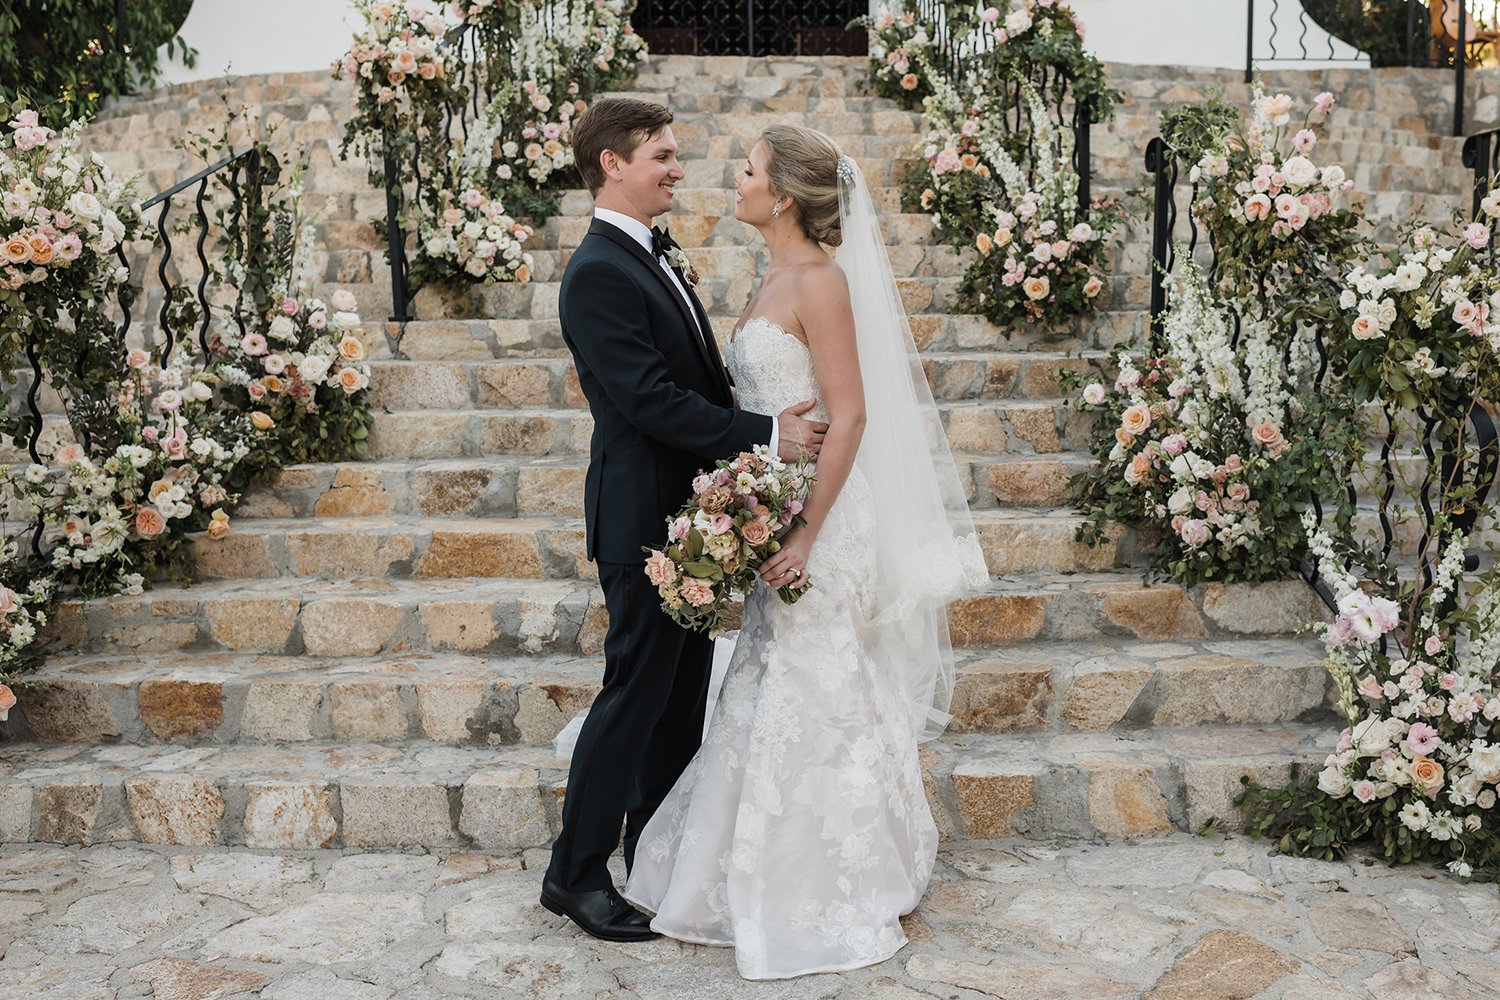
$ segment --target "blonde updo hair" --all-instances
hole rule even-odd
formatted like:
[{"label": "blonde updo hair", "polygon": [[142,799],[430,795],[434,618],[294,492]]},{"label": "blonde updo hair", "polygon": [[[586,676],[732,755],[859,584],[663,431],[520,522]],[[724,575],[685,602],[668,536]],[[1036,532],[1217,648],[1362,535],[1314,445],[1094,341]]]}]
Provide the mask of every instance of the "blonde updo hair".
[{"label": "blonde updo hair", "polygon": [[829,137],[815,130],[793,124],[782,124],[768,127],[761,137],[768,155],[767,169],[769,186],[774,195],[791,197],[801,229],[811,240],[829,247],[838,247],[842,241],[840,217],[837,168],[841,152]]}]

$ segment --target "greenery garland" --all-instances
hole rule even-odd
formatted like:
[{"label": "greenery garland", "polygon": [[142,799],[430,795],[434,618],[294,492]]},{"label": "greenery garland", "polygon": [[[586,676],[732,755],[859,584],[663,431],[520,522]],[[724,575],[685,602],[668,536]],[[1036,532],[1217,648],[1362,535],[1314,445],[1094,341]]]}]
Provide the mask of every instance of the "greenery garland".
[{"label": "greenery garland", "polygon": [[558,3],[541,0],[472,0],[442,8],[423,0],[402,4],[379,0],[353,0],[366,24],[333,72],[357,85],[356,112],[346,126],[341,153],[365,156],[372,185],[385,187],[384,156],[393,155],[405,197],[399,223],[412,240],[407,256],[411,289],[433,284],[458,292],[473,284],[529,280],[532,261],[522,247],[537,223],[556,213],[558,192],[572,184],[571,124],[594,95],[627,81],[647,50],[629,22],[630,0]]},{"label": "greenery garland", "polygon": [[[215,540],[229,533],[232,508],[246,487],[290,462],[334,460],[363,453],[371,418],[366,400],[370,377],[352,296],[338,291],[326,303],[312,294],[308,267],[314,223],[302,207],[300,164],[277,166],[269,132],[252,137],[248,173],[238,185],[215,173],[211,191],[210,336],[206,354],[189,334],[167,356],[161,334],[128,342],[112,303],[129,303],[140,291],[112,255],[123,244],[151,247],[155,238],[136,205],[135,179],[114,179],[101,160],[78,153],[82,121],[53,135],[29,108],[3,107],[0,115],[10,123],[0,138],[0,250],[11,262],[0,271],[6,308],[0,334],[0,369],[21,369],[23,352],[35,351],[47,382],[60,391],[75,438],[45,453],[46,464],[10,465],[0,478],[4,510],[20,520],[8,530],[0,566],[0,720],[15,696],[10,685],[40,662],[46,651],[44,628],[57,599],[138,592],[153,579],[193,579],[192,547],[200,532]],[[166,310],[173,330],[194,331],[204,318],[185,281]],[[245,123],[235,114],[220,133],[193,138],[187,145],[206,159],[228,151],[230,131]],[[36,418],[23,413],[4,418],[4,432],[19,446],[31,440]],[[34,555],[32,524],[43,526]]]},{"label": "greenery garland", "polygon": [[[928,130],[919,149],[926,168],[908,172],[902,188],[906,211],[931,213],[939,238],[971,253],[960,290],[959,308],[999,323],[1024,322],[1052,325],[1096,315],[1107,303],[1109,246],[1123,216],[1115,202],[1098,198],[1089,206],[1078,205],[1079,176],[1073,166],[1074,136],[1061,111],[1070,102],[1091,104],[1095,122],[1108,121],[1120,96],[1106,84],[1103,64],[1084,50],[1082,24],[1070,9],[1054,0],[1020,0],[993,5],[939,4],[939,23],[929,23],[916,7],[898,1],[867,20],[875,91],[909,108],[922,107]],[[955,80],[943,69],[950,61],[961,67]],[[937,36],[946,31],[949,48],[940,47]]]}]

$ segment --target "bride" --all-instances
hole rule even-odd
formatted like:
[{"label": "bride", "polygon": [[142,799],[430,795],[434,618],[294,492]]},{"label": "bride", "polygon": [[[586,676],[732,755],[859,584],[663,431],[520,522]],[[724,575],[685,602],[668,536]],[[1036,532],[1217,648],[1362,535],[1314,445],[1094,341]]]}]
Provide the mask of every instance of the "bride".
[{"label": "bride", "polygon": [[[987,579],[965,499],[898,296],[871,195],[857,166],[824,134],[780,124],[767,130],[736,177],[736,217],[758,229],[769,251],[769,266],[732,336],[727,356],[742,408],[769,414],[811,397],[828,426],[802,525],[789,531],[745,605],[742,630],[701,749],[643,830],[624,896],[654,914],[651,929],[682,941],[735,947],[738,971],[751,980],[846,970],[885,961],[907,943],[899,918],[917,907],[932,873],[939,836],[924,794],[917,747],[945,726],[953,679],[944,606]],[[813,586],[798,603],[785,606],[775,589],[805,578]]]}]

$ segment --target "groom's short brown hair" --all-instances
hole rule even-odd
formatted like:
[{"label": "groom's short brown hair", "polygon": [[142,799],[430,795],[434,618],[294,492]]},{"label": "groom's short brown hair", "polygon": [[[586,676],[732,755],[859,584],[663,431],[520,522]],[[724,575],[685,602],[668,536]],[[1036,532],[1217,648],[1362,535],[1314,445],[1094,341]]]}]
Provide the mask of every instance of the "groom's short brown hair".
[{"label": "groom's short brown hair", "polygon": [[604,185],[605,175],[599,159],[605,150],[611,150],[626,161],[630,161],[636,148],[658,134],[673,121],[673,113],[662,105],[625,97],[605,97],[590,105],[571,130],[574,160],[584,182],[593,195]]}]

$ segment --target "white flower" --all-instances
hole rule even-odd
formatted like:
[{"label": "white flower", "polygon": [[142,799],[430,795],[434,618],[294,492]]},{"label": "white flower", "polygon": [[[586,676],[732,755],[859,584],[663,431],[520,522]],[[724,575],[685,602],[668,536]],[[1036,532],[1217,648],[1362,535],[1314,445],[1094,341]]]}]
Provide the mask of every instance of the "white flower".
[{"label": "white flower", "polygon": [[1448,810],[1438,813],[1431,818],[1427,831],[1434,840],[1443,841],[1448,841],[1461,832],[1462,824]]},{"label": "white flower", "polygon": [[1007,15],[1004,23],[1007,34],[1013,36],[1023,33],[1032,26],[1033,20],[1029,11],[1023,8],[1019,8]]},{"label": "white flower", "polygon": [[1300,155],[1291,156],[1282,164],[1281,172],[1286,181],[1290,184],[1297,187],[1303,187],[1313,184],[1319,177],[1319,172],[1312,162],[1305,157]]},{"label": "white flower", "polygon": [[1411,803],[1401,810],[1399,814],[1400,822],[1414,832],[1420,832],[1426,829],[1432,818],[1428,807],[1420,801]]},{"label": "white flower", "polygon": [[277,315],[270,323],[268,332],[270,337],[284,342],[290,340],[295,334],[295,326],[291,318],[285,315]]},{"label": "white flower", "polygon": [[[75,216],[90,221],[100,219],[103,209],[99,201],[94,195],[84,191],[78,191],[69,199],[68,204],[69,211]],[[122,230],[120,235],[124,235]]]},{"label": "white flower", "polygon": [[1471,865],[1461,860],[1455,860],[1448,863],[1447,867],[1449,871],[1461,878],[1468,878],[1472,876],[1473,871]]},{"label": "white flower", "polygon": [[1339,768],[1331,766],[1322,770],[1319,775],[1317,784],[1319,789],[1329,795],[1337,798],[1346,796],[1350,791],[1352,786],[1346,775]]},{"label": "white flower", "polygon": [[1106,397],[1104,386],[1101,383],[1095,382],[1084,387],[1082,394],[1083,401],[1089,405],[1096,406],[1103,404]]}]

